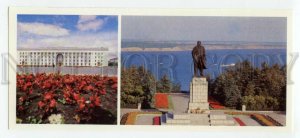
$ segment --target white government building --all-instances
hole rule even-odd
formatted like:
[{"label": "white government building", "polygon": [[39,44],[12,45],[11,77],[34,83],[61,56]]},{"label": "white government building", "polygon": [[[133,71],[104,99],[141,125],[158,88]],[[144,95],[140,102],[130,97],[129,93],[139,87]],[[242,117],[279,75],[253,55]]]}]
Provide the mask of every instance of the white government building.
[{"label": "white government building", "polygon": [[71,48],[65,49],[46,49],[48,50],[42,49],[18,49],[17,52],[18,60],[18,65],[21,66],[75,66],[108,66],[108,61],[107,56],[108,52],[108,48],[104,48],[100,47],[102,48],[86,49]]}]

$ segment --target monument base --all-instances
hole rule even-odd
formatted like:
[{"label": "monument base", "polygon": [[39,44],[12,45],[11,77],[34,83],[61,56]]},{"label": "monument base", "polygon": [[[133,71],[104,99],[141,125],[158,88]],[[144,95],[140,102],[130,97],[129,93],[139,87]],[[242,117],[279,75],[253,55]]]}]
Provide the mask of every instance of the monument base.
[{"label": "monument base", "polygon": [[208,83],[205,77],[193,77],[193,78],[190,84],[190,97],[188,105],[187,112],[185,113],[169,113],[162,115],[163,120],[162,118],[163,125],[189,125],[220,126],[229,126],[236,125],[236,124],[233,119],[229,117],[225,114],[220,114],[217,112],[211,111],[209,110],[208,95]]},{"label": "monument base", "polygon": [[238,125],[233,119],[232,117],[229,117],[225,114],[221,114],[218,112],[211,112],[213,113],[208,113],[197,114],[193,113],[188,114],[188,113],[177,114],[171,113],[167,113],[162,115],[161,118],[162,125],[193,125],[212,126],[234,126]]},{"label": "monument base", "polygon": [[193,78],[190,84],[190,98],[188,106],[188,113],[192,113],[201,111],[205,110],[209,110],[208,95],[208,83],[205,77],[193,77]]},{"label": "monument base", "polygon": [[204,113],[209,113],[209,103],[207,102],[202,102],[198,103],[189,103],[189,107],[187,113],[197,113],[195,114]]},{"label": "monument base", "polygon": [[164,115],[165,121],[165,125],[203,125],[208,126],[210,125],[209,114],[189,114],[185,113],[181,114],[174,114],[168,113]]}]

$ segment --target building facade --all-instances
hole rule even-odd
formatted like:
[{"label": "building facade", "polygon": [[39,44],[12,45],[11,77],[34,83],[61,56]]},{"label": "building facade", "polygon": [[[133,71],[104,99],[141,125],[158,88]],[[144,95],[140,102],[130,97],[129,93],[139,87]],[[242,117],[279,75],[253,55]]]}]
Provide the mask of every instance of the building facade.
[{"label": "building facade", "polygon": [[91,49],[85,50],[79,49],[57,50],[53,49],[49,50],[38,50],[30,49],[32,50],[26,49],[18,49],[17,54],[18,52],[18,65],[21,66],[83,66],[108,66],[108,58],[107,60],[108,49],[104,48],[99,48],[101,49]]}]

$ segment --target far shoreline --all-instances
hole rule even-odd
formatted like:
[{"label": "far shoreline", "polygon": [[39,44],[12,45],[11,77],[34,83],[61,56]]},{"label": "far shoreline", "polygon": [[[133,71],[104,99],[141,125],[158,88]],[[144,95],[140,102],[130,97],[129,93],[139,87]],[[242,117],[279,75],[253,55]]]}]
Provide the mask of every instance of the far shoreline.
[{"label": "far shoreline", "polygon": [[[144,48],[134,47],[130,47],[128,48],[121,48],[121,51],[124,52],[177,52],[190,51],[193,49],[186,49],[170,48]],[[267,48],[263,47],[251,48],[244,48],[238,47],[240,48],[207,48],[205,49],[209,51],[214,50],[286,50],[286,48],[279,47]]]}]

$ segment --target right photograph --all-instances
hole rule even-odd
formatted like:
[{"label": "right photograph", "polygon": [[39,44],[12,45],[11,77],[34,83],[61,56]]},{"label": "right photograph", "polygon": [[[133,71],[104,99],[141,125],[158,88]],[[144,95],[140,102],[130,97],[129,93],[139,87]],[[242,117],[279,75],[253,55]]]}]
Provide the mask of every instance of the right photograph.
[{"label": "right photograph", "polygon": [[204,16],[122,16],[121,25],[121,101],[120,125],[164,125],[221,126],[271,126],[279,127],[286,126],[287,80],[287,17],[279,17]]}]

